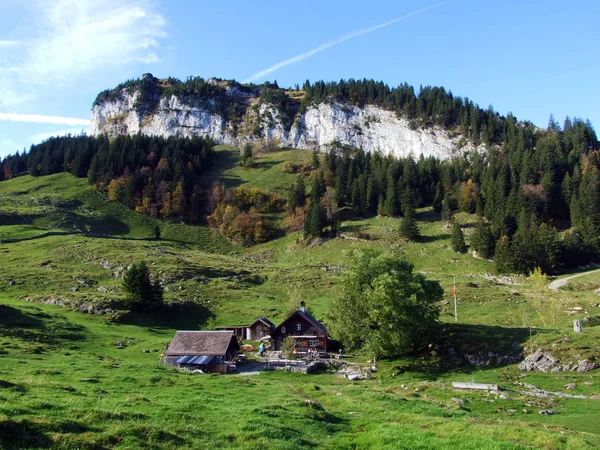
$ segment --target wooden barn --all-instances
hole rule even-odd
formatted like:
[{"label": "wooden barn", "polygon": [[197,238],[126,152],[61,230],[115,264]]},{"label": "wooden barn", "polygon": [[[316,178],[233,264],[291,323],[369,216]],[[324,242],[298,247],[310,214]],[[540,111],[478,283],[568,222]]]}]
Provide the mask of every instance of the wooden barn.
[{"label": "wooden barn", "polygon": [[306,311],[304,302],[301,302],[301,308],[290,315],[278,326],[270,333],[273,350],[282,350],[283,341],[286,337],[290,337],[294,340],[296,348],[300,352],[305,352],[310,348],[314,349],[320,352],[326,352],[330,350],[333,342],[329,337],[328,331],[324,325],[308,313]]},{"label": "wooden barn", "polygon": [[266,318],[257,318],[252,324],[248,325],[218,326],[214,329],[232,331],[238,339],[254,340],[258,341],[265,337],[269,336],[270,332],[275,328],[274,324]]},{"label": "wooden barn", "polygon": [[265,337],[268,337],[273,329],[275,329],[275,325],[270,321],[266,318],[260,318],[255,320],[252,324],[247,327],[247,340],[253,340],[258,341]]},{"label": "wooden barn", "polygon": [[232,331],[177,331],[173,339],[166,350],[163,362],[166,364],[181,368],[192,369],[199,369],[205,372],[216,372],[225,373],[233,369],[232,362],[237,358],[240,348],[237,338]]}]

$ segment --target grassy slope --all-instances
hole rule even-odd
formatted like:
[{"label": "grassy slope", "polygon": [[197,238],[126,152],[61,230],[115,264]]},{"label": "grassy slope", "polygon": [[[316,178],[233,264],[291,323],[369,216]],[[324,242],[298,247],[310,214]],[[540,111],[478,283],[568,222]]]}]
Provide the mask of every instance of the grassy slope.
[{"label": "grassy slope", "polygon": [[[201,327],[212,312],[216,324],[246,323],[261,315],[276,321],[283,317],[285,300],[291,292],[307,300],[317,317],[325,318],[346,249],[369,246],[402,255],[446,288],[446,301],[451,301],[453,276],[457,277],[460,323],[451,327],[454,341],[465,349],[509,348],[515,340],[529,345],[528,325],[534,326],[532,344],[550,347],[563,357],[576,359],[599,354],[596,286],[598,278],[580,278],[551,298],[560,313],[544,327],[534,305],[537,297],[551,295],[530,286],[528,279],[517,279],[518,285],[505,285],[481,276],[492,271],[492,263],[450,251],[450,235],[429,209],[419,211],[418,217],[424,241],[408,245],[396,239],[397,219],[367,218],[343,222],[342,231],[350,236],[363,226],[372,239],[368,242],[338,239],[307,247],[299,244],[295,233],[249,249],[239,249],[205,228],[155,221],[106,200],[85,183],[66,174],[39,178],[23,177],[0,184],[0,238],[22,237],[50,230],[69,230],[76,226],[127,237],[148,238],[159,222],[165,241],[92,239],[81,236],[56,236],[30,241],[0,245],[2,303],[11,306],[9,312],[23,319],[1,341],[7,354],[0,354],[0,379],[17,385],[0,390],[0,437],[13,426],[30,430],[33,436],[69,445],[88,445],[133,447],[151,443],[167,446],[236,446],[252,448],[265,444],[292,448],[317,444],[334,447],[398,448],[398,444],[415,447],[511,448],[517,446],[581,448],[598,443],[598,434],[595,420],[600,412],[600,401],[564,400],[554,404],[560,414],[546,418],[535,413],[545,405],[527,406],[524,399],[490,403],[485,395],[470,395],[469,411],[458,409],[450,397],[462,395],[440,387],[452,380],[490,381],[509,387],[520,375],[515,367],[468,371],[438,369],[431,360],[384,362],[376,380],[354,385],[326,374],[309,378],[286,374],[266,374],[250,379],[226,377],[195,377],[170,371],[156,364],[157,355],[176,329]],[[168,280],[166,300],[192,300],[200,307],[181,316],[134,317],[129,325],[107,324],[102,317],[84,315],[52,306],[26,304],[19,298],[64,298],[80,302],[109,303],[122,297],[121,284],[114,271],[145,258],[153,271]],[[226,147],[219,147],[219,163],[209,178],[225,180],[227,187],[244,183],[282,193],[296,178],[280,170],[285,160],[310,161],[310,154],[297,150],[257,156],[257,168],[248,169],[237,166],[238,156]],[[597,374],[528,374],[524,380],[546,389],[563,390],[564,383],[577,382],[576,393],[597,394]],[[41,328],[47,335],[70,324],[83,327],[73,339],[48,344],[40,343],[26,333]],[[571,320],[585,317],[584,335],[573,335]],[[442,303],[442,320],[453,324],[452,304]],[[474,217],[459,215],[468,237]],[[120,351],[109,344],[117,340],[133,343]],[[306,404],[307,398],[318,400],[325,411]],[[575,305],[585,309],[573,316],[565,313]],[[85,286],[77,280],[92,278],[97,284]],[[567,427],[564,435],[555,431],[552,426]],[[98,378],[100,382],[80,381],[84,378]],[[97,286],[107,287],[108,293],[100,293]],[[401,366],[404,374],[392,379]],[[535,424],[552,424],[548,430]],[[524,421],[533,425],[520,430]],[[225,426],[223,417],[233,418]]]},{"label": "grassy slope", "polygon": [[[1,313],[4,319],[0,340],[3,352],[0,373],[0,447],[93,447],[130,448],[147,446],[211,448],[220,447],[258,448],[269,445],[278,448],[322,447],[329,448],[526,448],[589,448],[600,444],[600,437],[590,432],[595,430],[594,416],[599,412],[597,402],[568,401],[543,402],[543,406],[559,408],[560,415],[546,417],[523,413],[524,400],[510,393],[511,400],[502,401],[484,394],[468,393],[471,402],[461,409],[450,398],[466,396],[443,387],[455,379],[491,379],[498,376],[491,371],[473,373],[456,371],[431,378],[426,373],[408,372],[397,378],[390,377],[396,363],[383,364],[374,381],[356,383],[328,374],[307,377],[288,373],[269,373],[254,377],[198,376],[179,372],[159,365],[157,357],[171,337],[174,329],[107,324],[100,318],[69,311],[55,306],[30,304],[2,297]],[[589,375],[577,375],[578,382],[593,378]],[[119,350],[112,344],[119,341],[127,346]]]}]

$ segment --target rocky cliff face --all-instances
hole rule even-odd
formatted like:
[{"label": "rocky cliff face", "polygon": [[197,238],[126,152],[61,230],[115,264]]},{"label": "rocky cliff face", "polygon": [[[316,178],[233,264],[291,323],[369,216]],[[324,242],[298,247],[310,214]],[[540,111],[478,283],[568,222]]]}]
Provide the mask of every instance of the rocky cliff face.
[{"label": "rocky cliff face", "polygon": [[307,149],[323,149],[335,143],[355,148],[363,148],[367,153],[376,151],[397,156],[415,155],[435,156],[441,159],[449,158],[454,152],[474,149],[459,136],[452,136],[442,128],[411,129],[409,121],[385,109],[368,105],[363,108],[341,103],[321,103],[310,106],[302,113],[297,115],[290,128],[284,124],[281,113],[274,105],[260,102],[259,98],[230,88],[226,93],[245,109],[245,116],[230,121],[217,112],[213,100],[183,99],[173,95],[160,98],[156,107],[152,110],[140,106],[138,100],[139,92],[128,93],[124,90],[118,98],[96,104],[92,109],[91,128],[93,136],[105,133],[109,136],[140,133],[149,135],[190,137],[194,135],[209,136],[216,142],[233,145],[249,140],[278,138],[283,146]]}]

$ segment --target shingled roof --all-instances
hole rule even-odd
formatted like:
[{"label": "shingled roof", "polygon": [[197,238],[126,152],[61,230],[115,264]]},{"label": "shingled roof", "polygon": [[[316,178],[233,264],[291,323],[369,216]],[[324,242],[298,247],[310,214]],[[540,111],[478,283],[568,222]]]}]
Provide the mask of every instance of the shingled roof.
[{"label": "shingled roof", "polygon": [[166,352],[166,356],[191,356],[195,355],[200,356],[208,355],[213,356],[224,356],[233,340],[234,345],[239,348],[239,345],[232,331],[177,331]]},{"label": "shingled roof", "polygon": [[326,335],[328,336],[328,331],[324,324],[319,321],[311,315],[305,311],[297,310],[291,314],[271,332],[271,336],[272,335],[280,330],[283,325],[295,316],[299,316],[303,318],[314,326],[320,330]]},{"label": "shingled roof", "polygon": [[270,327],[271,328],[275,328],[275,324],[274,324],[269,320],[266,318],[258,318],[251,324],[247,327],[253,327],[254,325],[258,323],[262,323],[266,326]]}]

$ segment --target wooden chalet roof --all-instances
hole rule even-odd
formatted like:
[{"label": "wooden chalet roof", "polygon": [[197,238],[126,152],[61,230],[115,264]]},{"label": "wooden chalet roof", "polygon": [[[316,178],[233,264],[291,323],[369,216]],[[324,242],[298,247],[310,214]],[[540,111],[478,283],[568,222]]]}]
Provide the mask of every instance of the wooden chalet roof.
[{"label": "wooden chalet roof", "polygon": [[282,326],[286,324],[290,320],[296,316],[298,316],[304,319],[323,332],[328,337],[328,332],[324,324],[320,322],[315,318],[311,315],[303,311],[297,310],[290,315],[280,324],[273,330],[272,330],[271,334],[278,332]]},{"label": "wooden chalet roof", "polygon": [[249,328],[259,323],[261,323],[270,328],[275,328],[275,324],[274,324],[269,320],[266,318],[257,318],[253,323],[248,326]]},{"label": "wooden chalet roof", "polygon": [[173,339],[169,345],[165,354],[167,356],[224,356],[232,342],[239,348],[239,345],[232,331],[177,331]]}]

